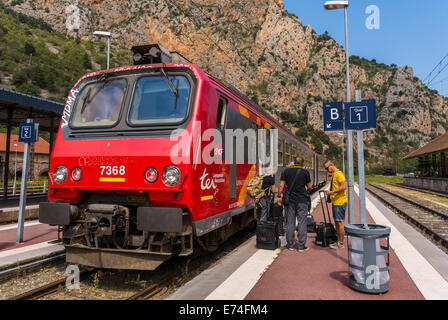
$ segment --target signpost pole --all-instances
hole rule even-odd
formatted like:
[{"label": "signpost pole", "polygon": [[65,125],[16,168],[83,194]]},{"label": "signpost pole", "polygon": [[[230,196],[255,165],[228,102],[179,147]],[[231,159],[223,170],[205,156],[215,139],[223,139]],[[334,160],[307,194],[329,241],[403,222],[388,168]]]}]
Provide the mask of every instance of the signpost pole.
[{"label": "signpost pole", "polygon": [[[355,208],[354,185],[354,177],[353,154],[353,139],[352,130],[347,130],[347,154],[348,176],[348,199],[349,223],[351,224],[355,223]],[[348,37],[348,30],[347,7],[344,8],[345,26],[345,35],[346,63],[346,67],[347,103],[351,102],[350,83],[349,60]],[[346,113],[348,111],[345,109]]]},{"label": "signpost pole", "polygon": [[[20,198],[19,211],[18,220],[17,243],[23,243],[24,221],[26,209],[26,201],[27,197],[26,193],[27,189],[27,173],[29,165],[30,145],[31,142],[25,142],[23,162],[22,171],[21,189]],[[27,119],[27,123],[33,123],[33,119]]]},{"label": "signpost pole", "polygon": [[[365,182],[364,151],[363,134],[363,130],[357,130],[357,139],[358,161],[358,166],[359,188],[359,196],[360,218],[360,223],[364,225],[367,229],[366,216],[366,210],[365,187]],[[356,90],[356,101],[359,102],[361,101],[361,90]]]}]

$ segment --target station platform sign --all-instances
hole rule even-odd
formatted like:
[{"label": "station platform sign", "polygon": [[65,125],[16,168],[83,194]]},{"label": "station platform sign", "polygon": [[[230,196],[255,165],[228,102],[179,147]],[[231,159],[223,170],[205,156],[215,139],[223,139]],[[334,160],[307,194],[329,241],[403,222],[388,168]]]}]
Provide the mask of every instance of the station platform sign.
[{"label": "station platform sign", "polygon": [[324,131],[341,131],[344,129],[344,125],[343,102],[333,102],[331,103],[324,103],[323,106]]},{"label": "station platform sign", "polygon": [[345,103],[345,110],[346,114],[345,121],[345,128],[351,130],[358,130],[375,129],[377,125],[376,122],[376,104],[374,99],[367,100],[363,100],[359,102],[355,102]]},{"label": "station platform sign", "polygon": [[324,130],[325,132],[332,131],[355,130],[360,130],[375,129],[377,125],[376,122],[376,101],[373,99],[369,99],[356,102],[345,103],[339,102],[323,103],[323,114]]}]

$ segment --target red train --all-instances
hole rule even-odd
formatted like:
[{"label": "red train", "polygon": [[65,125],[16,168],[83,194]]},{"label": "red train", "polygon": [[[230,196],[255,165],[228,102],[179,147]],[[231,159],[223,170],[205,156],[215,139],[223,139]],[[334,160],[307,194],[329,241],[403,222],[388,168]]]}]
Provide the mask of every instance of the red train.
[{"label": "red train", "polygon": [[[245,194],[248,181],[261,170],[260,163],[247,161],[252,146],[249,142],[228,147],[228,141],[208,140],[201,134],[210,129],[217,133],[232,129],[266,128],[267,135],[256,140],[256,145],[266,147],[269,153],[273,154],[276,144],[279,169],[275,175],[278,179],[284,167],[297,155],[305,157],[305,166],[310,172],[315,186],[323,184],[328,177],[322,167],[324,159],[255,104],[235,89],[227,86],[191,63],[166,63],[170,53],[157,45],[133,47],[135,65],[87,74],[78,81],[69,94],[51,158],[49,202],[39,204],[39,218],[41,222],[59,226],[60,236],[66,249],[67,262],[104,268],[152,270],[174,255],[184,256],[191,255],[196,247],[210,251],[214,250],[231,235],[247,226],[254,218],[252,199]],[[234,158],[244,152],[244,160],[225,162],[230,153]],[[202,158],[203,154],[216,161],[208,165]],[[278,136],[269,133],[278,128]]]}]

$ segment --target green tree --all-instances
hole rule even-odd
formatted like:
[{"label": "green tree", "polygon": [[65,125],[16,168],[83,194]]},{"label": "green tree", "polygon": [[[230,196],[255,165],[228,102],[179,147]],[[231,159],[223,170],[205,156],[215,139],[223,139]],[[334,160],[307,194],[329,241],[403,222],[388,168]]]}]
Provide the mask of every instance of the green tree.
[{"label": "green tree", "polygon": [[91,69],[92,67],[91,61],[89,56],[87,52],[85,52],[83,56],[83,66],[87,69]]},{"label": "green tree", "polygon": [[34,55],[36,54],[36,50],[35,48],[31,43],[27,41],[24,46],[24,50],[25,54],[29,56],[30,54]]}]

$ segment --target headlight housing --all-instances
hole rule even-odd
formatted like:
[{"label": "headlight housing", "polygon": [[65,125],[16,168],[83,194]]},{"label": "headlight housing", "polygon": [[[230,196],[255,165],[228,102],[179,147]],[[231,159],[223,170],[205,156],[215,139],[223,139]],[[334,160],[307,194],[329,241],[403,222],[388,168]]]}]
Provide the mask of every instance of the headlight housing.
[{"label": "headlight housing", "polygon": [[158,173],[156,169],[152,167],[148,168],[147,168],[145,172],[145,177],[148,182],[153,183],[157,180],[158,176]]},{"label": "headlight housing", "polygon": [[163,180],[166,185],[173,186],[179,183],[181,177],[181,173],[180,169],[177,166],[171,165],[165,168],[163,172]]},{"label": "headlight housing", "polygon": [[61,184],[65,182],[67,178],[68,174],[68,171],[66,167],[62,165],[57,167],[54,173],[54,179],[56,183]]},{"label": "headlight housing", "polygon": [[76,167],[72,169],[71,176],[72,180],[76,182],[80,181],[80,180],[82,176],[82,171],[81,169]]}]

